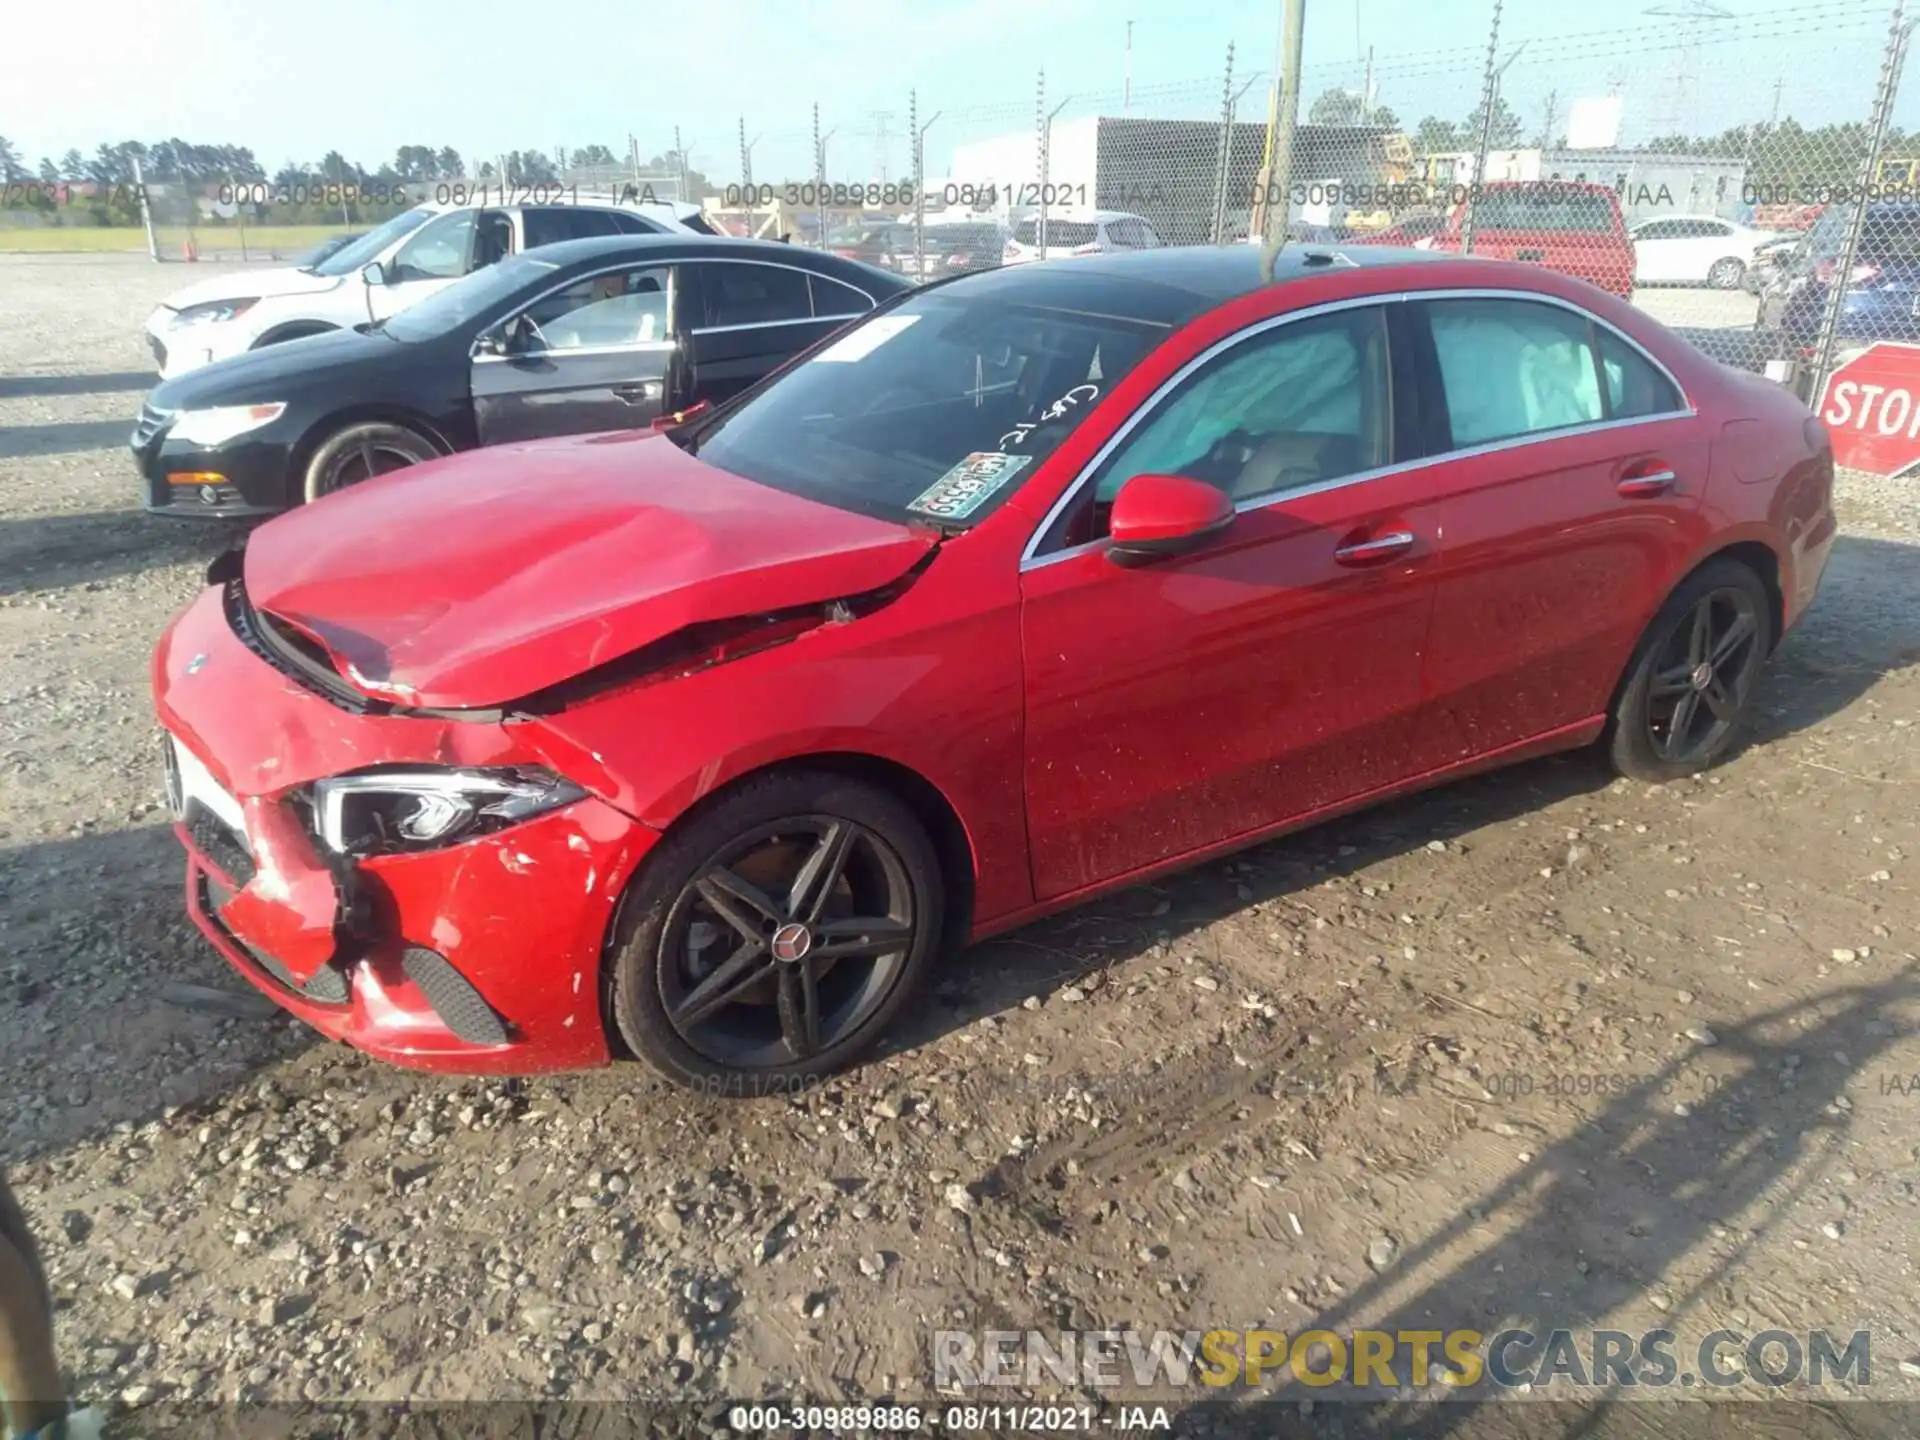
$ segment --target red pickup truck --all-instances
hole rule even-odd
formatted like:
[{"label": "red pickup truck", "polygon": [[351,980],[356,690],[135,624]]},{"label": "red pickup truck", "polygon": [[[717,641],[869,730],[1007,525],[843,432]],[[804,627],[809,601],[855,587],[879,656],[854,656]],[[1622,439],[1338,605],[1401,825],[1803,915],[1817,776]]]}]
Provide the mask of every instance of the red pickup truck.
[{"label": "red pickup truck", "polygon": [[[1633,288],[1635,258],[1616,196],[1608,187],[1590,183],[1549,180],[1489,183],[1480,190],[1473,204],[1473,254],[1494,258],[1533,262],[1587,281],[1625,299]],[[1459,252],[1463,247],[1468,204],[1455,205],[1443,230],[1430,242],[1433,250]]]}]

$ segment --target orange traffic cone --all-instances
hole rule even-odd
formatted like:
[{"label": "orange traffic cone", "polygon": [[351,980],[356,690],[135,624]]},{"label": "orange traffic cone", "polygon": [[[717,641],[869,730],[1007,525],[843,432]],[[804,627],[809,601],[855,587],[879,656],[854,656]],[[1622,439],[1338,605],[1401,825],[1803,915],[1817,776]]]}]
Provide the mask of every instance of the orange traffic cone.
[{"label": "orange traffic cone", "polygon": [[190,234],[184,241],[182,247],[182,260],[188,262],[197,262],[197,249],[193,239]]}]

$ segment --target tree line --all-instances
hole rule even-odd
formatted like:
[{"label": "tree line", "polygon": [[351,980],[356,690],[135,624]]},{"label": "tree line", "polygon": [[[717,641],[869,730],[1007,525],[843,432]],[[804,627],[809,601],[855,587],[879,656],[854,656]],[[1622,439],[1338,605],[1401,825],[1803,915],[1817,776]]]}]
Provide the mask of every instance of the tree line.
[{"label": "tree line", "polygon": [[[148,187],[175,186],[201,193],[214,186],[263,185],[281,193],[355,189],[385,195],[396,185],[460,180],[515,185],[556,184],[571,172],[600,172],[608,182],[626,178],[627,163],[607,146],[596,144],[565,151],[519,149],[471,162],[452,146],[401,145],[391,159],[370,167],[332,149],[315,161],[289,161],[269,173],[249,146],[193,143],[176,137],[151,143],[134,140],[100,144],[90,157],[73,148],[60,157],[43,157],[34,168],[7,137],[0,136],[0,182],[16,185],[39,180],[45,188],[11,198],[12,207],[40,211],[52,218],[95,224],[128,224],[140,218],[132,190],[137,162],[140,177]],[[344,205],[272,203],[249,207],[255,223],[378,223],[393,207],[349,201]],[[652,156],[644,168],[646,175],[685,177],[689,199],[719,192],[672,150]],[[91,185],[106,193],[58,198],[61,185]]]}]

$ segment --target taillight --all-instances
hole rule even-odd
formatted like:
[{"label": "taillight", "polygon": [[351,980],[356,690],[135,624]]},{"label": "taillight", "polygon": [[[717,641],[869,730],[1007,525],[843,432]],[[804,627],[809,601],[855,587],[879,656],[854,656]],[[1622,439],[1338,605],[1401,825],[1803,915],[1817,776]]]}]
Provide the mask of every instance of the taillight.
[{"label": "taillight", "polygon": [[949,255],[944,262],[948,268],[957,269],[965,268],[966,258],[961,252]]}]

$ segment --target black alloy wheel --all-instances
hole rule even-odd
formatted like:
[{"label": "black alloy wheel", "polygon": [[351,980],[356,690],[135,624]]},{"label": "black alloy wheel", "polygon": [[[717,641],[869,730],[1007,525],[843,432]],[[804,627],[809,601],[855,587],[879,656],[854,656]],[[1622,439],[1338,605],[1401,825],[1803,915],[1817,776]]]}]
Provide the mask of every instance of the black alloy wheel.
[{"label": "black alloy wheel", "polygon": [[1761,668],[1772,648],[1774,624],[1770,597],[1751,569],[1735,561],[1715,561],[1691,578],[1669,601],[1651,627],[1612,717],[1612,754],[1616,767],[1629,776],[1655,781],[1677,778],[1708,768],[1730,747],[1750,700]]},{"label": "black alloy wheel", "polygon": [[627,905],[633,917],[612,964],[615,1019],[631,1047],[671,1078],[712,1093],[751,1095],[777,1092],[794,1079],[835,1070],[879,1037],[938,947],[943,899],[938,863],[926,834],[906,807],[884,791],[835,776],[788,774],[752,781],[667,839],[644,868]]}]

